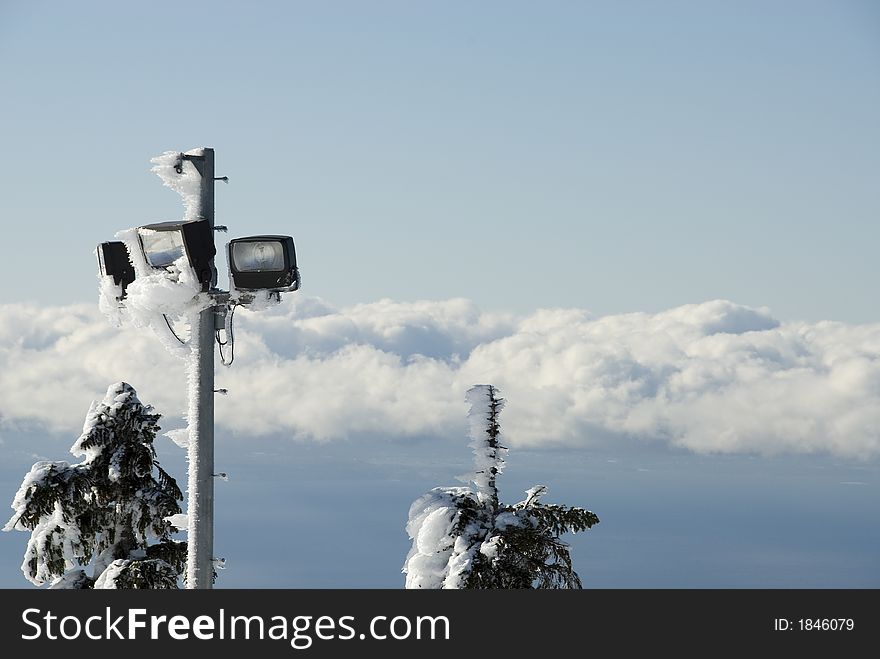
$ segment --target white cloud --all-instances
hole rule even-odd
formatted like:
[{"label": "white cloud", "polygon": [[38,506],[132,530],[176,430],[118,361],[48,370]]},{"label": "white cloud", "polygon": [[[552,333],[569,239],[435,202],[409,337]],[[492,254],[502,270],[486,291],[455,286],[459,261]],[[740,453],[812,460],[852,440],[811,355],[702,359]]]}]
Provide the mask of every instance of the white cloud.
[{"label": "white cloud", "polygon": [[[289,301],[268,311],[236,313],[236,361],[229,370],[217,365],[217,386],[228,388],[231,394],[216,401],[218,427],[250,435],[280,433],[295,438],[330,440],[367,433],[391,438],[427,435],[465,438],[465,392],[472,384],[493,383],[510,402],[501,421],[509,444],[517,446],[584,445],[626,436],[684,447],[697,452],[829,452],[843,456],[868,457],[880,454],[880,324],[778,323],[766,309],[752,309],[721,300],[684,306],[656,314],[635,313],[596,318],[577,309],[543,310],[525,318],[482,312],[466,300],[402,303],[385,300],[338,310],[315,298],[288,295]],[[6,425],[33,421],[75,435],[91,401],[113,381],[126,380],[165,416],[170,428],[185,408],[183,362],[168,354],[148,331],[112,328],[91,306],[44,308],[0,305],[0,417]]]}]

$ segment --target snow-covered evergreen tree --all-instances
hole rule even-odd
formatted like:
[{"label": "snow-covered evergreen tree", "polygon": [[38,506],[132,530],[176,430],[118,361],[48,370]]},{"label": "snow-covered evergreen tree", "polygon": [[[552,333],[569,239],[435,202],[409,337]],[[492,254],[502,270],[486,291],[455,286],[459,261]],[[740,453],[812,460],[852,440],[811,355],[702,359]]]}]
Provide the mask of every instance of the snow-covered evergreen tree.
[{"label": "snow-covered evergreen tree", "polygon": [[[83,460],[76,464],[60,461],[43,461],[36,463],[25,477],[12,503],[14,514],[4,528],[31,532],[21,569],[25,577],[36,585],[51,584],[49,588],[176,588],[186,561],[186,543],[175,541],[171,536],[175,528],[166,518],[180,513],[181,492],[174,479],[159,466],[153,444],[160,415],[141,403],[132,385],[121,382],[110,386],[102,403],[92,403],[81,434],[72,447],[70,452]],[[91,577],[84,568],[93,567]]]},{"label": "snow-covered evergreen tree", "polygon": [[582,588],[581,580],[573,569],[568,546],[560,538],[563,534],[583,531],[598,523],[598,517],[586,509],[541,503],[540,498],[548,489],[542,485],[530,488],[524,500],[512,505],[500,503],[496,481],[504,467],[507,448],[501,445],[499,415],[505,403],[493,385],[476,385],[468,391],[471,446],[474,452],[475,470],[469,487],[438,487],[416,500],[411,506],[406,530],[413,543],[402,570],[406,575],[406,588],[467,588],[471,589],[494,588],[512,589],[535,588]]}]

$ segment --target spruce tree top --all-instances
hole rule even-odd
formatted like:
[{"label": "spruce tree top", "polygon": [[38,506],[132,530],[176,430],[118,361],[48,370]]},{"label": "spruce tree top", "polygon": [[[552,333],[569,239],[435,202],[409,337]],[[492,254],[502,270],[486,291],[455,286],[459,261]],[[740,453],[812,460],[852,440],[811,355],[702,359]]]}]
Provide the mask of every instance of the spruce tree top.
[{"label": "spruce tree top", "polygon": [[[4,528],[31,532],[22,567],[25,577],[38,586],[49,581],[70,587],[90,587],[114,560],[119,583],[132,583],[131,587],[171,587],[176,578],[175,567],[185,552],[185,545],[172,540],[173,527],[165,518],[181,512],[178,502],[183,497],[175,481],[158,465],[154,444],[160,416],[138,399],[135,389],[124,381],[109,386],[103,401],[91,405],[80,436],[71,447],[71,453],[83,461],[72,465],[64,461],[42,461],[36,463],[25,477],[12,503],[15,513]],[[88,566],[94,558],[94,574],[89,578],[79,566]],[[128,577],[145,573],[153,575],[141,583]]]},{"label": "spruce tree top", "polygon": [[598,517],[588,509],[541,503],[540,498],[548,490],[543,484],[530,488],[524,500],[512,505],[501,503],[496,478],[504,469],[507,448],[502,445],[499,415],[506,403],[493,385],[477,385],[468,390],[471,447],[474,454],[474,472],[467,477],[474,487],[436,487],[411,504],[406,530],[413,543],[402,570],[406,575],[406,588],[479,589],[582,588],[581,580],[573,568],[568,545],[560,539],[563,534],[583,532],[599,522]]}]

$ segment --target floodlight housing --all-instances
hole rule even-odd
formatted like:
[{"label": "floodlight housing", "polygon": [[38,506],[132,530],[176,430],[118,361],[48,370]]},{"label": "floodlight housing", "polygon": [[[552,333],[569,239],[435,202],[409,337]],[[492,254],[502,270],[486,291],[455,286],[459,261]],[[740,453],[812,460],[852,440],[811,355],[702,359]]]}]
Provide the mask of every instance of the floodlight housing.
[{"label": "floodlight housing", "polygon": [[300,277],[297,265],[294,241],[291,236],[271,235],[261,235],[234,239],[227,244],[229,269],[233,288],[245,291],[253,291],[262,290],[280,292],[299,290]]},{"label": "floodlight housing", "polygon": [[216,253],[213,232],[208,220],[165,222],[146,225],[138,228],[138,235],[147,264],[156,269],[163,269],[169,266],[185,254],[204,291],[208,291],[216,282],[215,271],[212,266],[212,261]]},{"label": "floodlight housing", "polygon": [[125,299],[127,286],[134,281],[135,277],[134,269],[130,261],[128,251],[124,243],[119,241],[102,242],[97,246],[96,251],[100,273],[104,276],[112,276],[116,285],[121,287],[122,295],[120,299]]}]

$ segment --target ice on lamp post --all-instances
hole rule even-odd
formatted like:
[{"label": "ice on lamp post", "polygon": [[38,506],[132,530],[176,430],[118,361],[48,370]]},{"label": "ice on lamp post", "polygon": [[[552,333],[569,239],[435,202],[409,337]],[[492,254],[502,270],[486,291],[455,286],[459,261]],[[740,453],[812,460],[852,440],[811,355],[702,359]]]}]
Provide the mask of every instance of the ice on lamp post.
[{"label": "ice on lamp post", "polygon": [[104,277],[112,278],[113,285],[118,288],[115,295],[116,299],[120,301],[125,298],[127,286],[135,280],[135,272],[129,259],[128,252],[124,243],[117,241],[100,243],[96,249],[100,275]]},{"label": "ice on lamp post", "polygon": [[143,253],[148,265],[155,269],[164,269],[178,262],[184,255],[202,287],[202,291],[207,291],[216,283],[212,266],[212,261],[216,253],[211,226],[207,220],[156,223],[139,227],[137,231]]},{"label": "ice on lamp post", "polygon": [[155,268],[160,268],[169,266],[184,255],[185,251],[182,233],[178,230],[158,231],[143,227],[139,232],[145,256],[149,265]]}]

